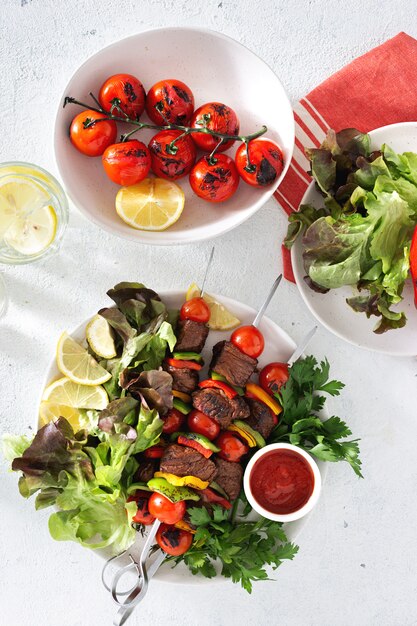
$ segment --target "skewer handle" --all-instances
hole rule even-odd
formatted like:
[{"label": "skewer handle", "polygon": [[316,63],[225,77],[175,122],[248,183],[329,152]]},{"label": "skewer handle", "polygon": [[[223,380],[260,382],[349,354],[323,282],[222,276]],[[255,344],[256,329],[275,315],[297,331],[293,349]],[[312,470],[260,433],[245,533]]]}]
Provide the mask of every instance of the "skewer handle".
[{"label": "skewer handle", "polygon": [[266,299],[260,308],[253,322],[251,326],[258,327],[264,315],[266,310],[276,291],[282,279],[282,273],[276,279],[273,284],[269,293]]},{"label": "skewer handle", "polygon": [[211,250],[210,256],[207,264],[202,284],[200,296],[201,298],[203,295],[205,290],[205,286],[207,279],[209,271],[214,255],[215,247],[213,246]]}]

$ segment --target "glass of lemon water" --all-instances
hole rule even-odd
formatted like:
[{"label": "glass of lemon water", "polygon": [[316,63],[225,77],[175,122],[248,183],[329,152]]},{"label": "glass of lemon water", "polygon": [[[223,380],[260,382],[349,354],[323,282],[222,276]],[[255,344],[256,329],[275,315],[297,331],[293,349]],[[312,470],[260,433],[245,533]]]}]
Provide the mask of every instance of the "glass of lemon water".
[{"label": "glass of lemon water", "polygon": [[[68,221],[68,203],[61,185],[50,173],[38,166],[29,163],[15,162],[0,163],[0,264],[24,264],[33,262],[52,254],[58,249]],[[6,295],[4,284],[0,284],[0,315],[6,304]]]}]

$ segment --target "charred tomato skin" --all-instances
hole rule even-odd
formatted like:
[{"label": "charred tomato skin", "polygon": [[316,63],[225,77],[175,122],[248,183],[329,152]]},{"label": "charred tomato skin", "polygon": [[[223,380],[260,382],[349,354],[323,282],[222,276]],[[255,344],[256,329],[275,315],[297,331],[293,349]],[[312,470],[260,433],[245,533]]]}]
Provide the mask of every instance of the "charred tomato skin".
[{"label": "charred tomato skin", "polygon": [[174,556],[179,556],[188,551],[192,544],[193,540],[193,535],[189,532],[185,530],[177,528],[175,526],[167,524],[161,524],[156,535],[156,540],[161,549],[168,554]]},{"label": "charred tomato skin", "polygon": [[180,431],[182,426],[186,420],[186,416],[175,408],[171,408],[166,415],[162,417],[164,423],[161,431],[165,434],[172,434],[175,432]]},{"label": "charred tomato skin", "polygon": [[117,184],[127,186],[138,183],[148,175],[151,165],[151,159],[149,151],[145,144],[137,140],[132,140],[124,142],[113,144],[106,149],[102,157],[103,167],[108,177]]},{"label": "charred tomato skin", "polygon": [[263,367],[259,375],[259,383],[262,388],[270,394],[273,395],[275,392],[279,392],[282,386],[285,385],[289,377],[288,364],[281,362],[272,362]]},{"label": "charred tomato skin", "polygon": [[248,143],[249,161],[256,168],[252,171],[247,171],[248,162],[246,146],[243,142],[237,150],[235,158],[237,169],[242,179],[248,184],[255,187],[266,187],[271,185],[275,182],[282,172],[284,163],[281,149],[277,144],[266,138],[258,138],[252,140]]},{"label": "charred tomato skin", "polygon": [[135,501],[137,505],[137,512],[133,518],[132,517],[132,522],[141,524],[146,525],[151,525],[155,521],[155,517],[150,514],[148,506],[149,497],[149,493],[142,491],[137,491],[135,494],[127,498],[127,502]]},{"label": "charred tomato skin", "polygon": [[148,92],[146,99],[146,111],[150,119],[156,124],[162,126],[169,124],[186,125],[190,122],[194,109],[194,97],[190,88],[184,83],[176,79],[168,79],[157,82],[153,85]]},{"label": "charred tomato skin", "polygon": [[[114,121],[106,119],[106,115],[92,110],[87,109],[78,114],[72,121],[70,128],[70,138],[72,143],[77,150],[86,156],[95,157],[102,155],[108,146],[115,142],[117,134],[117,127]],[[95,121],[98,122],[86,127],[85,125]]]},{"label": "charred tomato skin", "polygon": [[191,187],[196,195],[205,200],[211,202],[222,202],[228,200],[237,190],[239,183],[239,175],[234,161],[226,155],[220,154],[216,155],[213,164],[207,156],[201,158],[194,166],[190,173],[189,179]]},{"label": "charred tomato skin", "polygon": [[[119,100],[119,105],[122,111],[131,119],[138,121],[145,108],[145,101],[146,93],[141,81],[132,75],[120,73],[112,76],[107,79],[100,88],[99,97],[100,106],[109,113],[115,100]],[[120,115],[119,111],[115,110],[114,115]]]},{"label": "charred tomato skin", "polygon": [[148,146],[151,156],[151,168],[155,175],[166,179],[175,180],[187,175],[191,171],[196,159],[196,150],[195,145],[189,136],[183,137],[174,143],[177,150],[173,155],[168,150],[169,144],[183,133],[177,130],[162,130],[155,135],[150,141]]},{"label": "charred tomato skin", "polygon": [[[206,115],[210,118],[205,127],[211,130],[222,134],[235,135],[239,135],[239,121],[237,116],[233,109],[222,103],[218,102],[210,102],[201,106],[195,111],[191,120],[191,126],[195,128],[200,128]],[[192,137],[197,147],[206,152],[212,152],[219,142],[219,138],[209,134],[201,133],[192,133]],[[227,140],[219,146],[218,152],[222,152],[233,146],[234,140]]]}]

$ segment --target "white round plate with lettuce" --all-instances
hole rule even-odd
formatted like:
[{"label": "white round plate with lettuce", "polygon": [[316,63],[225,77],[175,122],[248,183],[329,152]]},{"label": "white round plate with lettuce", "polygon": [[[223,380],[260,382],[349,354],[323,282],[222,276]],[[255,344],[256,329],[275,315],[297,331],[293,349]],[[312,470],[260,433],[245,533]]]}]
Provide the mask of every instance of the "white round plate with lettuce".
[{"label": "white round plate with lettuce", "polygon": [[[407,319],[405,326],[389,330],[379,335],[373,331],[381,319],[372,315],[368,319],[365,313],[355,311],[347,304],[346,299],[361,295],[354,285],[332,288],[326,293],[319,293],[310,288],[304,279],[306,275],[303,259],[303,237],[298,237],[292,248],[292,263],[297,286],[304,301],[316,319],[330,331],[346,341],[366,349],[398,356],[417,356],[417,310],[414,304],[413,286],[409,275],[405,282],[401,301],[391,307],[393,311],[404,312]],[[412,152],[417,153],[417,121],[384,126],[369,133],[371,140],[371,149],[377,151],[386,143],[395,153]],[[309,187],[300,204],[309,204],[318,209],[324,206],[323,197],[318,191],[314,182]],[[385,241],[389,236],[390,223],[384,230]],[[417,168],[415,173],[417,181]]]}]

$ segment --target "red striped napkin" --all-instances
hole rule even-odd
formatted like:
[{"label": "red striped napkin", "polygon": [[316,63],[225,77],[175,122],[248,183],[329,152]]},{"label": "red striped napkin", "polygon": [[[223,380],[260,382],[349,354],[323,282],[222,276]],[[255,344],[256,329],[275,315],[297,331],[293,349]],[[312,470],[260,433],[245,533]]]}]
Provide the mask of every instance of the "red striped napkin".
[{"label": "red striped napkin", "polygon": [[[417,120],[417,41],[405,33],[401,33],[357,59],[325,81],[297,103],[294,108],[295,126],[295,146],[293,158],[286,176],[275,194],[276,199],[287,214],[297,210],[311,179],[307,172],[309,163],[304,153],[304,147],[319,147],[329,127],[337,131],[352,126],[365,133],[381,126],[399,122],[412,121]],[[295,282],[292,270],[289,251],[283,247],[284,276],[290,281]]]}]

